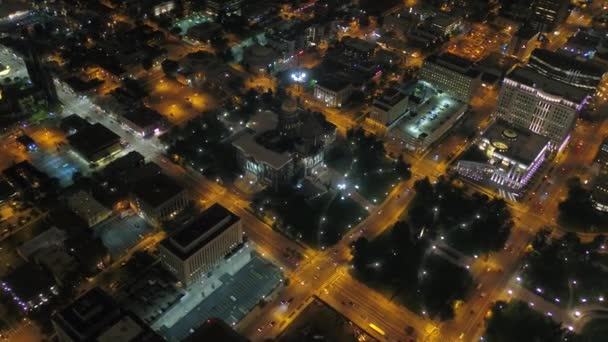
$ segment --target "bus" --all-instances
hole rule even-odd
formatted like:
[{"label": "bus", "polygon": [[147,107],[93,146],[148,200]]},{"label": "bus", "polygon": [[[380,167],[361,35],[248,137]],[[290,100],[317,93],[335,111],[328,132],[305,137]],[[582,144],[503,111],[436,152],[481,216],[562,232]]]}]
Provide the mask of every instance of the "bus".
[{"label": "bus", "polygon": [[377,326],[375,324],[371,323],[370,322],[369,327],[377,333],[381,335],[381,336],[385,336],[385,332]]}]

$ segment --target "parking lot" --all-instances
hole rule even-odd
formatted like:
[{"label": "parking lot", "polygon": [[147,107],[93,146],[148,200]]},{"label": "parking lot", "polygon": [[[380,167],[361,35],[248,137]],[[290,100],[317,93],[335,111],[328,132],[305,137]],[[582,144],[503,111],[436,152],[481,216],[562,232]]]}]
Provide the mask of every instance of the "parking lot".
[{"label": "parking lot", "polygon": [[0,46],[0,64],[7,66],[9,66],[10,70],[8,74],[2,77],[8,77],[12,78],[19,77],[28,77],[27,71],[24,62],[18,57],[10,50],[4,46]]},{"label": "parking lot", "polygon": [[105,246],[107,247],[113,259],[116,259],[125,254],[133,247],[144,237],[153,231],[152,227],[147,224],[142,218],[136,215],[133,215],[123,218],[116,216],[94,227],[96,236],[100,237]]},{"label": "parking lot", "polygon": [[282,275],[278,268],[262,259],[254,253],[250,261],[240,270],[232,276],[225,274],[220,277],[223,285],[206,298],[197,306],[170,328],[163,327],[160,332],[168,341],[179,341],[183,339],[207,319],[213,317],[220,318],[232,326],[239,321],[258,304],[260,300],[271,293],[281,283]]}]

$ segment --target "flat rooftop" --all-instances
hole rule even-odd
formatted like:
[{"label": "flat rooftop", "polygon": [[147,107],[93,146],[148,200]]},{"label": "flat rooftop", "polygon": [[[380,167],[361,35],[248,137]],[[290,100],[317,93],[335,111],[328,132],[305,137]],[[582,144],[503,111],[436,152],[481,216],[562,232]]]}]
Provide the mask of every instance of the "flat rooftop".
[{"label": "flat rooftop", "polygon": [[195,219],[160,243],[175,255],[182,259],[186,259],[231,226],[238,222],[240,218],[222,206],[216,203],[207,209]]},{"label": "flat rooftop", "polygon": [[397,122],[393,129],[398,130],[413,138],[422,139],[434,133],[442,124],[453,116],[459,114],[466,105],[466,104],[456,100],[445,94],[440,94],[432,97],[421,107],[416,110],[405,115]]},{"label": "flat rooftop", "polygon": [[233,342],[245,342],[249,341],[248,339],[238,333],[222,320],[217,318],[209,318],[203,325],[196,329],[193,334],[189,336],[183,341],[186,342],[212,341]]},{"label": "flat rooftop", "polygon": [[94,123],[96,124],[89,125],[79,130],[74,134],[67,138],[71,146],[84,155],[87,159],[91,159],[94,155],[115,144],[119,143],[120,137],[100,123]]},{"label": "flat rooftop", "polygon": [[158,174],[142,179],[136,183],[133,189],[133,194],[139,199],[143,201],[154,209],[177,195],[184,189],[166,175],[159,173]]},{"label": "flat rooftop", "polygon": [[99,288],[93,288],[74,302],[56,314],[52,319],[75,341],[97,341],[101,342],[122,341],[163,341],[160,337],[152,331],[136,317],[131,313],[123,311],[111,297]]},{"label": "flat rooftop", "polygon": [[525,165],[530,165],[546,147],[549,143],[549,139],[533,132],[519,129],[502,120],[498,120],[486,130],[482,136],[482,139],[486,139],[494,148],[498,149],[501,155]]},{"label": "flat rooftop", "polygon": [[442,54],[429,56],[424,63],[433,63],[444,67],[453,71],[461,73],[472,78],[474,78],[478,76],[480,72],[474,68],[473,62],[461,57],[454,54],[448,53],[444,53]]},{"label": "flat rooftop", "polygon": [[138,110],[133,110],[126,113],[123,117],[137,126],[141,128],[144,128],[155,125],[160,125],[164,121],[164,117],[156,111],[149,109],[136,109]]},{"label": "flat rooftop", "polygon": [[344,89],[350,85],[350,81],[347,80],[341,77],[335,76],[336,75],[332,76],[327,76],[323,78],[318,81],[317,85],[323,88],[327,89],[331,91],[338,92]]},{"label": "flat rooftop", "polygon": [[118,307],[111,297],[98,288],[93,288],[64,309],[57,313],[53,319],[65,331],[71,336],[81,336],[85,338],[96,333],[104,321],[112,320],[118,317],[120,313]]},{"label": "flat rooftop", "polygon": [[517,67],[514,71],[509,74],[507,78],[530,87],[532,87],[553,95],[561,97],[569,101],[579,104],[583,102],[587,97],[587,91],[556,80],[552,79],[541,74],[529,67]]},{"label": "flat rooftop", "polygon": [[607,72],[606,67],[598,63],[591,61],[582,61],[574,57],[544,49],[535,49],[531,55],[529,63],[534,64],[538,63],[542,68],[542,63],[545,63],[554,68],[560,69],[566,72],[569,71],[577,71],[586,75],[590,75],[600,78]]},{"label": "flat rooftop", "polygon": [[263,146],[257,142],[255,136],[249,132],[245,132],[238,137],[232,144],[238,149],[247,155],[252,157],[257,161],[268,165],[278,170],[291,161],[293,159],[288,152],[279,153],[271,150]]},{"label": "flat rooftop", "polygon": [[14,295],[16,295],[21,301],[26,302],[35,298],[37,298],[40,293],[47,295],[49,293],[51,286],[55,285],[54,281],[50,274],[44,269],[32,262],[27,262],[13,271],[1,280],[10,287]]}]

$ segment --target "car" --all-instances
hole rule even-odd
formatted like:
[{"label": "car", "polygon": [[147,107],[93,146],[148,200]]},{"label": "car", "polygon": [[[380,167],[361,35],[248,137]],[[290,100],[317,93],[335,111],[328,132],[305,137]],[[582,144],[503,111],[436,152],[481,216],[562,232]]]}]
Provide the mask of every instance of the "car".
[{"label": "car", "polygon": [[269,323],[268,326],[269,327],[273,327],[275,325],[275,321],[273,321]]}]

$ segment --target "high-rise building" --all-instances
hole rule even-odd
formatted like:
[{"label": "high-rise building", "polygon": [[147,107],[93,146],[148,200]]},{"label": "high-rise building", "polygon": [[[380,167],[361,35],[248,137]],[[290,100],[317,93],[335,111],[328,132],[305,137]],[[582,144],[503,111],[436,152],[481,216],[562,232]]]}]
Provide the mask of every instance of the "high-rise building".
[{"label": "high-rise building", "polygon": [[55,85],[49,71],[42,65],[40,56],[35,46],[28,44],[24,60],[28,73],[30,79],[32,84],[43,92],[46,99],[49,104],[57,104],[59,101]]},{"label": "high-rise building", "polygon": [[498,104],[496,112],[497,116],[522,129],[527,129],[551,139],[552,149],[559,148],[565,142],[574,126],[579,113],[585,105],[589,97],[586,91],[568,84],[557,81],[541,74],[529,67],[521,67],[516,69],[505,78],[499,95]]},{"label": "high-rise building", "polygon": [[533,28],[541,32],[550,32],[556,29],[558,25],[559,25],[565,21],[568,15],[568,8],[570,1],[568,0],[534,0],[531,6],[529,22],[532,27]]},{"label": "high-rise building", "polygon": [[424,64],[420,71],[420,78],[432,84],[438,88],[446,92],[451,96],[467,104],[480,84],[480,72],[474,66],[472,62],[458,56],[448,53],[439,55],[431,56],[425,60]]},{"label": "high-rise building", "polygon": [[240,218],[219,204],[214,204],[191,222],[168,237],[160,243],[159,248],[161,259],[165,267],[172,273],[185,285],[189,285],[206,275],[229,253],[243,242],[243,236]]},{"label": "high-rise building", "polygon": [[244,0],[208,0],[207,5],[206,12],[213,16],[217,16],[222,13],[226,15],[241,15],[243,4]]}]

